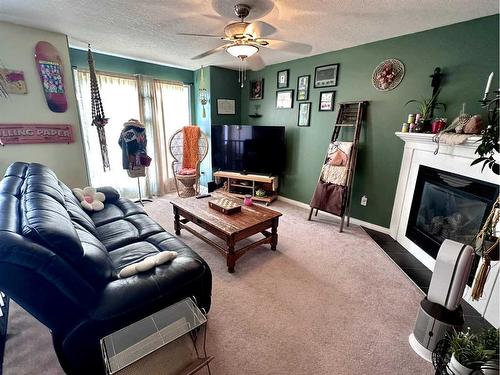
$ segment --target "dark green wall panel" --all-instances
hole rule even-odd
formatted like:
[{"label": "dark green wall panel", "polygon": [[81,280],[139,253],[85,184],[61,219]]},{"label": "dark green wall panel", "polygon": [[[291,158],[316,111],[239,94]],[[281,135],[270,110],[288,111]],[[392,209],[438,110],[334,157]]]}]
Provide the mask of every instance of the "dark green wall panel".
[{"label": "dark green wall panel", "polygon": [[[265,78],[264,99],[259,101],[248,100],[248,86],[242,89],[241,123],[264,125],[285,125],[287,129],[287,167],[280,188],[282,195],[309,204],[318,176],[337,114],[339,102],[355,100],[369,100],[367,121],[362,132],[353,195],[352,216],[385,227],[389,225],[402,155],[403,142],[393,134],[399,130],[408,113],[416,111],[414,107],[403,107],[407,100],[431,95],[430,76],[436,66],[440,66],[445,75],[440,100],[448,105],[446,117],[451,120],[458,115],[462,103],[467,103],[467,112],[484,114],[477,101],[481,98],[488,74],[492,71],[498,73],[499,39],[499,16],[495,15],[449,26],[283,63],[270,66],[259,72],[249,72],[248,79]],[[312,100],[311,128],[297,127],[298,105],[296,101],[292,110],[275,109],[276,81],[277,70],[290,69],[290,87],[296,90],[297,76],[311,74],[310,102]],[[331,88],[336,91],[335,112],[318,112],[319,92],[327,89],[314,89],[312,83],[315,67],[332,63],[340,63],[338,87]],[[380,92],[374,89],[371,83],[373,69],[386,58],[398,58],[405,64],[406,74],[401,84],[394,91]],[[248,115],[254,112],[254,104],[260,104],[261,119],[252,119]],[[368,204],[365,208],[359,204],[363,193],[368,196]],[[492,87],[498,87],[498,80],[496,76]]]}]

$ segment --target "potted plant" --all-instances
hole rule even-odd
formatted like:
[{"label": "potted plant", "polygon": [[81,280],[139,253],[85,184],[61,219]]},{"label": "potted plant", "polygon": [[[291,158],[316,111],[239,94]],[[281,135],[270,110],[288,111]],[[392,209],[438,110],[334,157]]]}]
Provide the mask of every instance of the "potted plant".
[{"label": "potted plant", "polygon": [[474,334],[468,329],[464,332],[453,331],[449,338],[451,358],[447,366],[449,374],[458,375],[469,375],[475,370],[479,369],[486,364],[498,360],[498,330],[493,328],[492,330],[485,330],[479,335]]},{"label": "potted plant", "polygon": [[481,369],[485,375],[498,375],[499,371],[499,346],[500,334],[499,330],[494,328],[483,330],[483,334],[479,337],[482,342],[484,347],[491,350],[494,354],[485,363],[481,365]]},{"label": "potted plant", "polygon": [[441,90],[439,90],[430,98],[426,98],[424,97],[420,100],[413,99],[406,102],[405,106],[411,103],[416,103],[417,107],[417,111],[421,114],[421,118],[424,131],[426,130],[430,130],[431,124],[431,113],[434,111],[432,110],[440,108],[444,111],[446,111],[446,105],[443,103],[437,101],[438,96]]},{"label": "potted plant", "polygon": [[495,98],[489,101],[483,99],[482,106],[488,110],[488,124],[486,128],[482,133],[481,139],[479,141],[480,143],[475,152],[479,157],[472,162],[471,166],[476,164],[483,163],[482,172],[487,165],[496,175],[500,174],[500,165],[497,160],[500,150],[499,137],[499,119],[500,95],[499,91],[496,91]]}]

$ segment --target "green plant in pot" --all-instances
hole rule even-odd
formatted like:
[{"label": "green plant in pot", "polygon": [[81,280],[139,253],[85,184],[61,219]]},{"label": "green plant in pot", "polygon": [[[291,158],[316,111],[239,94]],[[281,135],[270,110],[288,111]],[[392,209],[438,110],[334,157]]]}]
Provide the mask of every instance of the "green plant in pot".
[{"label": "green plant in pot", "polygon": [[416,125],[424,128],[419,132],[430,130],[432,120],[431,115],[434,109],[442,109],[444,113],[446,110],[446,104],[436,101],[441,90],[439,90],[430,98],[426,98],[424,97],[420,100],[413,99],[406,102],[405,105],[406,106],[411,103],[415,103],[418,111],[421,115],[421,119],[422,123]]},{"label": "green plant in pot", "polygon": [[492,330],[485,330],[479,335],[474,334],[470,330],[458,332],[454,331],[449,338],[451,358],[448,364],[448,373],[458,375],[469,375],[472,371],[477,370],[489,363],[489,368],[494,368],[495,361],[498,361],[498,330],[493,328]]}]

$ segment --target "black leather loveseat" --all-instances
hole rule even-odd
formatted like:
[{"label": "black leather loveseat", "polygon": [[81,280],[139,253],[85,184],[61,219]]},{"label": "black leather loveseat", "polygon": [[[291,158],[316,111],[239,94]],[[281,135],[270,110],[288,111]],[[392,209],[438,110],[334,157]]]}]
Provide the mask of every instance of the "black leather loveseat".
[{"label": "black leather loveseat", "polygon": [[[183,243],[167,232],[145,214],[142,208],[123,198],[112,188],[103,189],[107,197],[104,210],[87,215],[67,186],[56,178],[55,173],[43,165],[16,162],[10,166],[0,184],[0,289],[50,329],[58,358],[64,370],[70,374],[96,375],[104,373],[99,346],[99,339],[112,332],[186,297],[194,296],[200,306],[208,311],[211,299],[211,272],[204,260]],[[178,251],[177,258],[150,271],[123,279],[117,279],[117,273],[127,265],[164,250]]]}]

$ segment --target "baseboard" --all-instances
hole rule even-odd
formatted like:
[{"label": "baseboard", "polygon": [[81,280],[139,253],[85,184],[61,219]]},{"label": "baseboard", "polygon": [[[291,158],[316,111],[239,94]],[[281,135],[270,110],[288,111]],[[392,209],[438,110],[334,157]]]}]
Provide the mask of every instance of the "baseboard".
[{"label": "baseboard", "polygon": [[[379,225],[370,223],[353,217],[351,217],[350,222],[357,225],[367,227],[367,228],[375,230],[385,234],[390,234],[390,229]],[[298,207],[304,208],[308,210],[310,209],[310,205],[299,201],[284,197],[280,195],[279,194],[278,199],[279,200],[285,202]]]}]

